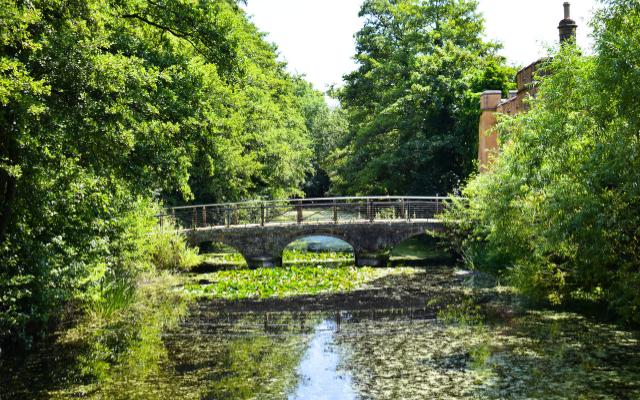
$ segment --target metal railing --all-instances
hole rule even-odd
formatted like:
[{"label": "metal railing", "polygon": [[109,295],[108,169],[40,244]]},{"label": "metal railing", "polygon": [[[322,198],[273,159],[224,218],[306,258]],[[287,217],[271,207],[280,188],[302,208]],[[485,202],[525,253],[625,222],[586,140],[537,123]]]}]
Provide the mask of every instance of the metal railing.
[{"label": "metal railing", "polygon": [[195,205],[169,208],[164,214],[158,215],[162,227],[170,221],[180,229],[192,229],[216,227],[261,226],[277,224],[366,223],[385,221],[405,221],[434,219],[436,215],[446,207],[453,198],[447,197],[417,197],[386,196],[382,197],[345,197],[256,201],[233,203]]}]

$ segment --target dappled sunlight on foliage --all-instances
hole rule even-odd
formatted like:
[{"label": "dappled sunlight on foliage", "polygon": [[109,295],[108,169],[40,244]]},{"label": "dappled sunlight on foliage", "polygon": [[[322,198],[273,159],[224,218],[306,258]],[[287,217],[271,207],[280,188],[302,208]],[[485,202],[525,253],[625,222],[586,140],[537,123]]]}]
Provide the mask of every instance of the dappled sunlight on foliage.
[{"label": "dappled sunlight on foliage", "polygon": [[390,1],[368,0],[363,2],[360,13],[365,25],[356,35],[356,54],[357,70],[345,75],[345,85],[337,93],[351,125],[341,144],[329,157],[332,192],[346,194],[443,194],[453,189],[470,173],[477,150],[477,126],[480,115],[478,105],[480,93],[488,87],[506,91],[512,87],[511,79],[515,72],[497,52],[499,45],[484,40],[484,22],[478,12],[476,1]]},{"label": "dappled sunlight on foliage", "polygon": [[[301,187],[311,169],[312,148],[307,125],[304,96],[320,95],[285,71],[285,65],[277,60],[276,50],[255,27],[235,1],[193,2],[171,1],[83,1],[40,0],[29,2],[3,1],[1,8],[0,41],[3,47],[0,57],[0,216],[0,347],[5,340],[26,344],[71,300],[98,300],[101,295],[115,296],[103,281],[133,280],[153,262],[163,269],[185,269],[196,261],[178,238],[160,234],[151,250],[147,239],[154,230],[153,214],[158,212],[158,203],[173,204],[194,200],[212,202],[260,196],[277,198],[302,195]],[[175,249],[184,255],[168,254]]]},{"label": "dappled sunlight on foliage", "polygon": [[498,126],[501,136],[501,152],[488,171],[473,177],[463,190],[465,200],[456,203],[444,217],[452,228],[458,250],[470,265],[502,275],[534,300],[554,304],[581,302],[606,305],[625,322],[640,323],[640,247],[640,185],[640,144],[639,99],[640,77],[634,65],[640,60],[637,50],[640,46],[640,10],[633,1],[605,1],[606,6],[595,18],[596,55],[587,57],[571,44],[564,44],[542,68],[544,72],[536,99],[531,100],[531,111],[502,121]]}]

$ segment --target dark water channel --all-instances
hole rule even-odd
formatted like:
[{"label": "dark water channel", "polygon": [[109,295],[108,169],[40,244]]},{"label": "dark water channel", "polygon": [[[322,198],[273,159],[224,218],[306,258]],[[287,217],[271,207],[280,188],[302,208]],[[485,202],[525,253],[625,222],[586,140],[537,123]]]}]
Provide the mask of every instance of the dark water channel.
[{"label": "dark water channel", "polygon": [[638,334],[609,324],[591,320],[577,314],[550,310],[528,310],[519,306],[519,301],[508,289],[483,282],[481,278],[447,267],[407,268],[383,277],[352,293],[305,296],[283,299],[232,301],[201,301],[191,305],[188,313],[176,327],[160,333],[150,350],[132,350],[126,368],[107,374],[100,384],[56,376],[55,370],[75,370],[70,363],[78,362],[78,357],[65,358],[46,351],[26,358],[22,366],[4,365],[0,399],[35,398],[165,399],[578,399],[640,399],[640,347]]}]

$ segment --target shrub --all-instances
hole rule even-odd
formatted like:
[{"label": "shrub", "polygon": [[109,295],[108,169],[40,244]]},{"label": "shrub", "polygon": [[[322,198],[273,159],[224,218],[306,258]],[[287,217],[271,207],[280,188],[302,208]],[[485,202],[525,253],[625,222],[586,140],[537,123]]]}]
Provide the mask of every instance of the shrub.
[{"label": "shrub", "polygon": [[638,244],[640,236],[640,118],[640,74],[635,66],[640,62],[640,9],[635,1],[610,0],[595,19],[596,56],[586,57],[573,45],[563,45],[544,69],[537,98],[532,101],[529,113],[505,119],[497,126],[502,139],[500,154],[487,172],[472,178],[462,192],[469,205],[451,208],[448,218],[461,220],[462,224],[458,231],[461,251],[475,267],[492,270],[509,278],[512,283],[531,297],[556,304],[577,299],[604,302],[625,321],[640,323],[640,248]]},{"label": "shrub", "polygon": [[159,270],[179,271],[187,271],[200,264],[200,259],[197,248],[192,248],[188,247],[185,238],[177,231],[173,225],[170,224],[162,228],[157,228],[150,236],[152,245],[151,260],[152,264]]}]

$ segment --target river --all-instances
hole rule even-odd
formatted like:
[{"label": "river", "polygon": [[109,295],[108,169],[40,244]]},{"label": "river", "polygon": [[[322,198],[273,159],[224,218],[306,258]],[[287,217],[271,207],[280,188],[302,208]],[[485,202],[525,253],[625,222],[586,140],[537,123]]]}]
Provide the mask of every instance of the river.
[{"label": "river", "polygon": [[[191,303],[174,323],[158,331],[145,321],[130,335],[143,339],[126,342],[118,332],[111,334],[109,330],[128,330],[126,324],[102,330],[97,344],[81,333],[72,340],[63,340],[64,332],[44,342],[26,357],[1,362],[0,399],[55,398],[134,399],[591,399],[640,399],[640,337],[637,332],[567,311],[526,307],[516,294],[488,278],[445,265],[399,268],[347,293],[327,293],[260,300],[202,300]],[[110,360],[99,352],[121,345],[118,358]]]}]

